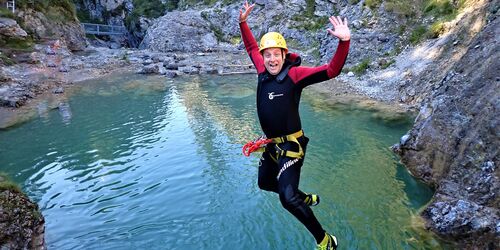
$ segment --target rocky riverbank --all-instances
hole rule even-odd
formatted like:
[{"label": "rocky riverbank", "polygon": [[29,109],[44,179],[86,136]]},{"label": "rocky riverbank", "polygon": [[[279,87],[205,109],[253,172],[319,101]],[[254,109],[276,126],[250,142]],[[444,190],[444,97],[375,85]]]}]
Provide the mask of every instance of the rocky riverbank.
[{"label": "rocky riverbank", "polygon": [[55,50],[51,46],[55,41],[45,44],[35,45],[35,51],[29,54],[30,61],[0,68],[0,75],[0,128],[5,128],[28,119],[35,115],[37,99],[50,99],[54,100],[50,108],[57,108],[57,100],[64,99],[65,89],[84,80],[100,77],[109,73],[119,71],[135,72],[141,74],[156,74],[163,75],[167,78],[172,78],[180,75],[213,74],[223,75],[230,74],[238,74],[254,72],[250,60],[242,51],[235,50],[231,52],[220,53],[214,52],[171,52],[167,53],[133,49],[112,49],[101,47],[87,47],[84,51],[72,52],[61,42],[62,46]]}]

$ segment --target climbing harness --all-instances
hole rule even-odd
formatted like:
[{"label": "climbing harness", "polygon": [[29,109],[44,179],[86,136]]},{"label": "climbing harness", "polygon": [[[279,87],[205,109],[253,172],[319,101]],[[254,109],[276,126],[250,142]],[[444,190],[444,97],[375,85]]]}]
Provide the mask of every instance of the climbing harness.
[{"label": "climbing harness", "polygon": [[[248,157],[252,152],[263,152],[267,149],[265,148],[268,143],[275,143],[276,153],[276,157],[271,157],[275,162],[280,157],[284,156],[292,158],[302,158],[304,155],[303,149],[297,139],[304,135],[303,131],[301,130],[289,135],[268,139],[263,136],[260,137],[255,140],[249,142],[244,145],[242,149],[244,155]],[[297,152],[283,149],[279,147],[279,143],[280,144],[286,142],[293,142],[298,145],[299,151]]]}]

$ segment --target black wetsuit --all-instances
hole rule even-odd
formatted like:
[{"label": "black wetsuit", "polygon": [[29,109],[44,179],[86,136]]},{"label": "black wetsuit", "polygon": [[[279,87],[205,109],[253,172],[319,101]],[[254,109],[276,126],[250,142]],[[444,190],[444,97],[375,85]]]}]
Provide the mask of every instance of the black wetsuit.
[{"label": "black wetsuit", "polygon": [[[349,47],[349,41],[340,41],[334,57],[329,64],[316,67],[300,67],[301,59],[297,54],[287,54],[286,59],[281,71],[278,75],[271,75],[265,68],[262,56],[259,51],[256,41],[247,24],[243,21],[240,25],[243,41],[247,51],[258,73],[257,99],[257,111],[261,127],[267,138],[272,138],[288,135],[302,130],[299,112],[299,104],[302,91],[306,86],[333,78],[339,74],[345,62]],[[318,243],[324,238],[325,232],[308,205],[304,201],[306,194],[299,190],[300,171],[305,157],[299,158],[294,158],[283,156],[275,160],[276,146],[272,143],[267,145],[266,150],[260,159],[259,166],[258,184],[261,189],[278,193],[283,207],[295,216],[298,220],[302,222],[315,238]],[[289,141],[280,144],[279,147],[284,150],[298,151],[298,144]],[[305,135],[297,138],[305,153],[309,139]]]}]

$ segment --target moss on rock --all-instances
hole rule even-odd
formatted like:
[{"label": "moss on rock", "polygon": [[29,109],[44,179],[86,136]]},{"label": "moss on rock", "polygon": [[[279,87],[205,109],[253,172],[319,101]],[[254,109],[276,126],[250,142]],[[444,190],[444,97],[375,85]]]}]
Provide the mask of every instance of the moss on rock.
[{"label": "moss on rock", "polygon": [[0,174],[0,249],[45,249],[44,234],[44,219],[39,209],[37,204],[32,202],[21,190],[19,186],[7,178],[6,174]]}]

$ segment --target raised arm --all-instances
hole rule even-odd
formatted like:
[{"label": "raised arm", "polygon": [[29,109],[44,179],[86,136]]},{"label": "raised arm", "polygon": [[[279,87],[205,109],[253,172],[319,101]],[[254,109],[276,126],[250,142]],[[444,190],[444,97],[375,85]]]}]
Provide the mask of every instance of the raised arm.
[{"label": "raised arm", "polygon": [[239,22],[242,39],[248,54],[254,65],[256,69],[259,74],[265,71],[262,55],[260,54],[258,46],[256,41],[251,31],[246,22],[250,13],[256,4],[249,5],[247,0],[243,6],[245,10],[240,10]]},{"label": "raised arm", "polygon": [[304,87],[309,85],[327,80],[335,77],[339,75],[345,63],[348,54],[350,42],[350,31],[347,25],[347,19],[342,20],[340,17],[334,17],[330,17],[330,21],[334,28],[334,30],[330,29],[327,30],[331,35],[336,37],[340,40],[335,54],[329,64],[316,67],[295,67],[290,70],[289,74],[294,83],[303,85]]}]

